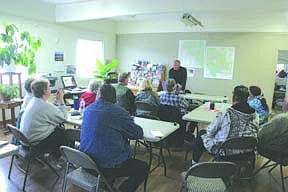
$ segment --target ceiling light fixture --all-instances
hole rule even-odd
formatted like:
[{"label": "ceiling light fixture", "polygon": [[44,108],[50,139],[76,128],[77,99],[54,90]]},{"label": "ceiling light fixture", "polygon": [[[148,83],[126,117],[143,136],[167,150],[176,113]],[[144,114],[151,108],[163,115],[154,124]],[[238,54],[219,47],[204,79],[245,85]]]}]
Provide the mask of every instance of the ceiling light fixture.
[{"label": "ceiling light fixture", "polygon": [[194,26],[198,26],[203,27],[202,23],[190,14],[188,13],[184,13],[181,19],[181,20],[186,26],[190,26],[190,27]]}]

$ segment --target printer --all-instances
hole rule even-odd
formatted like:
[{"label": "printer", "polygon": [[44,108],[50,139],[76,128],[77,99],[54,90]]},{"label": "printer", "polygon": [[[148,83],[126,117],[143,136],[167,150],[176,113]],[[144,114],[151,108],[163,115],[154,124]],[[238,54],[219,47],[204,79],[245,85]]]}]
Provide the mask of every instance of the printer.
[{"label": "printer", "polygon": [[48,74],[40,76],[42,77],[40,78],[43,78],[48,79],[50,83],[50,87],[51,93],[56,93],[57,91],[57,83],[58,77],[54,76],[53,77],[51,73]]}]

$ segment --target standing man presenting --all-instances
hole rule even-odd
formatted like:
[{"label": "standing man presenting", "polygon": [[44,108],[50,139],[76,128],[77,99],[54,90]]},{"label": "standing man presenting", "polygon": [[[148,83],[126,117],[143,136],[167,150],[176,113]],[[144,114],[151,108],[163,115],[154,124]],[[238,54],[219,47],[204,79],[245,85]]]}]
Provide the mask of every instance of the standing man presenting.
[{"label": "standing man presenting", "polygon": [[180,88],[183,90],[181,91],[185,91],[185,89],[187,78],[187,71],[185,67],[180,66],[181,64],[180,60],[175,60],[173,66],[169,71],[169,79],[174,79],[176,81],[178,88],[177,86],[178,90]]}]

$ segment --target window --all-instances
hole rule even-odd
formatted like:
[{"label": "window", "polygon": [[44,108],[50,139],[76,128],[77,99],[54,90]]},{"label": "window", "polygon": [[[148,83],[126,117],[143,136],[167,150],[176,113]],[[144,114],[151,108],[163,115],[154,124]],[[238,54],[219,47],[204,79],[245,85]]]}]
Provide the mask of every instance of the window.
[{"label": "window", "polygon": [[103,42],[101,41],[97,41],[85,40],[79,39],[77,43],[77,73],[78,77],[84,77],[89,78],[93,77],[93,72],[96,68],[96,59],[100,60],[102,63],[104,59]]}]

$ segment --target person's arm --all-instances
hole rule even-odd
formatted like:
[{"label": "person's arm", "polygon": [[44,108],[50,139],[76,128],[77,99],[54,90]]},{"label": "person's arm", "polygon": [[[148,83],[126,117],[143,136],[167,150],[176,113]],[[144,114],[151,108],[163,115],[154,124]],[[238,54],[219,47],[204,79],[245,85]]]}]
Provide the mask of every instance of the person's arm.
[{"label": "person's arm", "polygon": [[213,138],[214,138],[217,133],[221,127],[223,120],[223,114],[224,113],[220,112],[218,113],[217,113],[216,117],[210,124],[207,129],[207,136]]},{"label": "person's arm", "polygon": [[129,88],[126,93],[127,100],[129,103],[129,111],[131,115],[135,114],[136,108],[135,101],[135,97],[133,93]]},{"label": "person's arm", "polygon": [[169,79],[175,79],[172,67],[169,71]]},{"label": "person's arm", "polygon": [[122,110],[118,113],[114,123],[118,126],[115,127],[119,128],[119,130],[124,136],[125,137],[129,139],[134,139],[134,140],[143,138],[143,130],[141,126],[137,125],[134,121],[134,120],[129,114],[127,111]]},{"label": "person's arm", "polygon": [[183,67],[183,72],[182,79],[181,84],[182,82],[181,87],[182,85],[182,90],[185,91],[186,84],[187,78],[187,72],[186,68]]},{"label": "person's arm", "polygon": [[185,115],[188,111],[189,107],[189,102],[185,99],[181,97],[179,98],[181,98],[180,107],[185,110]]}]

